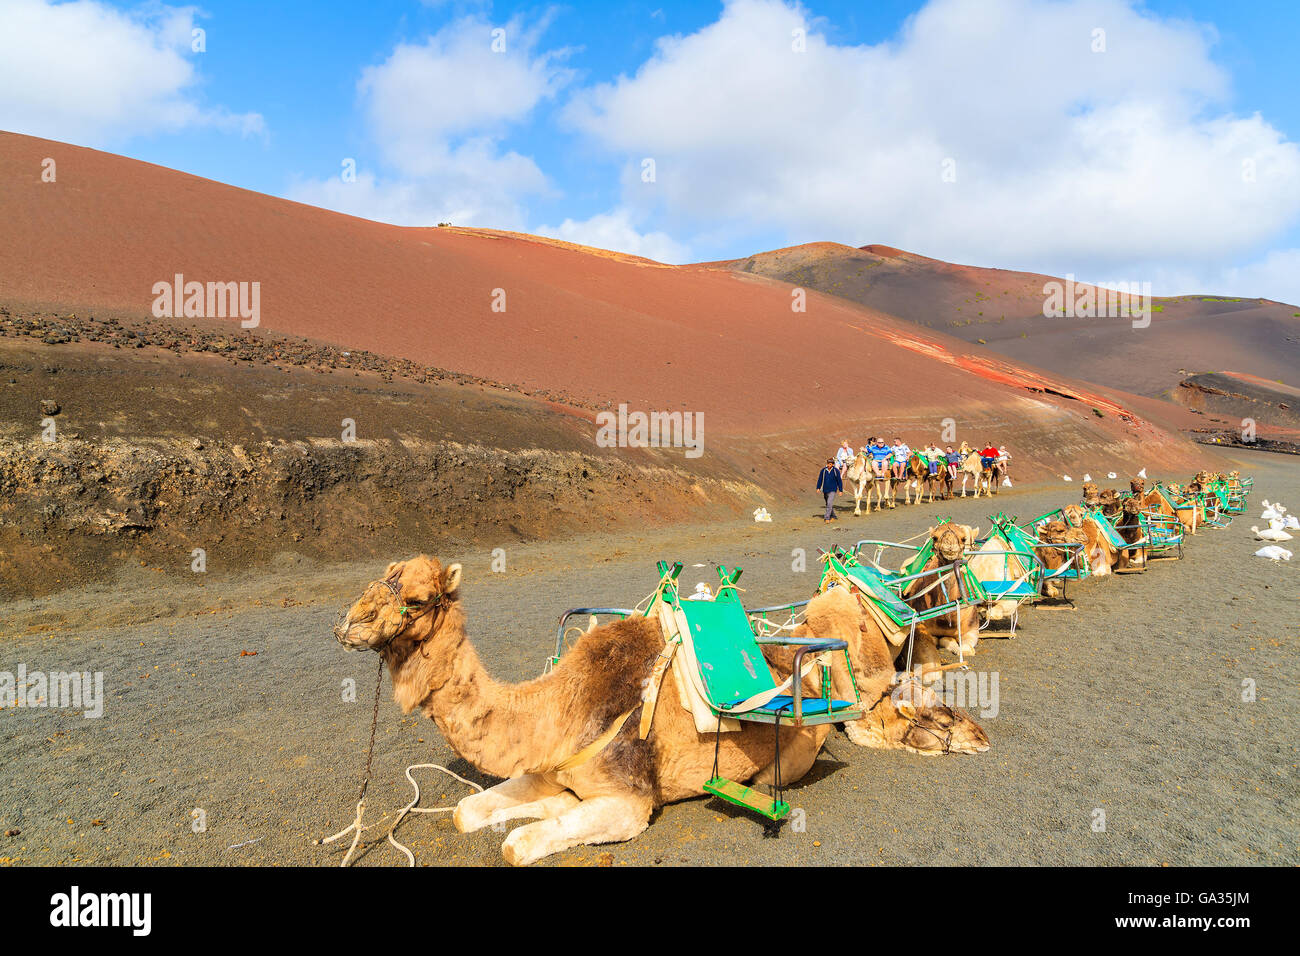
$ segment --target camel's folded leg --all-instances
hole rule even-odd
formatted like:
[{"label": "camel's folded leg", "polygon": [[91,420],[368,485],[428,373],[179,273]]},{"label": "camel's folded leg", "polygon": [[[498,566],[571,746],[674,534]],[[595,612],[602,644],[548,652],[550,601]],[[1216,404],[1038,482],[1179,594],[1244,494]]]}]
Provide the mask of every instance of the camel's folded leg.
[{"label": "camel's folded leg", "polygon": [[529,774],[520,777],[508,779],[490,789],[462,798],[453,814],[453,821],[459,832],[471,832],[498,821],[515,817],[548,816],[552,814],[524,812],[501,816],[502,812],[513,809],[536,808],[541,804],[554,805],[559,813],[564,809],[557,800],[567,793],[566,788],[538,774]]},{"label": "camel's folded leg", "polygon": [[578,845],[620,842],[632,839],[647,828],[653,807],[651,796],[630,793],[625,795],[595,797],[582,801],[575,807],[559,816],[523,826],[513,831],[502,845],[503,856],[511,865],[528,865],[549,855]]}]

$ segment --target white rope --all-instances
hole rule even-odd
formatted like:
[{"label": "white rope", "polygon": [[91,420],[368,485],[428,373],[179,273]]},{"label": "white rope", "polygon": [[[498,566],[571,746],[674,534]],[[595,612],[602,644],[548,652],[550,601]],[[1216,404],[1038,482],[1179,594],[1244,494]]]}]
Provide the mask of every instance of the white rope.
[{"label": "white rope", "polygon": [[[414,855],[408,848],[396,840],[393,834],[407,813],[430,813],[451,812],[455,810],[456,806],[427,808],[416,807],[422,797],[419,785],[411,775],[412,770],[430,768],[440,771],[473,788],[479,792],[483,792],[484,787],[462,777],[439,764],[426,763],[410,765],[406,768],[405,775],[415,792],[414,798],[398,813],[387,834],[387,841],[406,856],[410,867],[415,865]],[[328,844],[343,837],[349,833],[353,833],[353,841],[339,866],[347,867],[364,831],[381,825],[382,821],[364,827],[361,822],[364,813],[365,799],[358,801],[356,817],[352,824],[342,831],[325,839],[314,841],[316,845]]]}]

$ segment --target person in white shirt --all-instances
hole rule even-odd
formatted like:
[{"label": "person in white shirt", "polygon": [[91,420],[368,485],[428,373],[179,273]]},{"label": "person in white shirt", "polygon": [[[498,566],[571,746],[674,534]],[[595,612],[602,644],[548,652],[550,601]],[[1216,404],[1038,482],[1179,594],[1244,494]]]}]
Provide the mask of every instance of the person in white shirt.
[{"label": "person in white shirt", "polygon": [[891,448],[892,458],[892,472],[895,479],[903,479],[911,453],[911,449],[900,437],[896,437],[894,444]]},{"label": "person in white shirt", "polygon": [[837,450],[835,458],[835,462],[843,478],[847,468],[855,456],[853,449],[849,441],[845,439]]}]

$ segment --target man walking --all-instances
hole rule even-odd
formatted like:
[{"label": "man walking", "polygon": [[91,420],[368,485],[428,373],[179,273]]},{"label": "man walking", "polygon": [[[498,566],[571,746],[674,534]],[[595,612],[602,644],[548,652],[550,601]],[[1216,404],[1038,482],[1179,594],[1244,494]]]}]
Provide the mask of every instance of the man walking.
[{"label": "man walking", "polygon": [[824,524],[836,519],[833,508],[833,502],[836,494],[843,490],[842,480],[833,459],[827,459],[826,465],[819,474],[817,489],[823,493],[826,504]]}]

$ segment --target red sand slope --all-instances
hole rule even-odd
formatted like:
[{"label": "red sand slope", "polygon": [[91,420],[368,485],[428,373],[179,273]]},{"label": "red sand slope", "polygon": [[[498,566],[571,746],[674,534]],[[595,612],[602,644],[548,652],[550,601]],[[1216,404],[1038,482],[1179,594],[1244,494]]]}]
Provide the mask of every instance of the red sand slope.
[{"label": "red sand slope", "polygon": [[[1190,373],[1246,368],[1265,378],[1300,384],[1300,308],[1267,300],[1198,295],[1156,299],[1150,327],[1135,330],[1129,318],[1044,318],[1044,284],[1063,280],[1039,274],[958,265],[876,244],[859,248],[822,242],[771,251],[716,265],[818,289],[971,342],[981,341],[1011,359],[1104,385],[1146,395],[1163,395]],[[1133,282],[1141,276],[1114,276]]]},{"label": "red sand slope", "polygon": [[[806,313],[792,313],[790,289],[781,283],[720,268],[671,266],[533,237],[482,230],[392,227],[309,207],[93,150],[0,133],[0,300],[149,312],[153,285],[182,272],[188,281],[260,281],[263,328],[402,357],[529,388],[561,388],[586,402],[628,403],[632,409],[703,411],[709,435],[815,435],[833,448],[844,422],[906,421],[934,435],[944,417],[956,418],[961,428],[1017,444],[1026,463],[1034,458],[1031,431],[1045,446],[1068,419],[1071,441],[1047,450],[1051,459],[1083,446],[1118,449],[1123,442],[1181,459],[1204,454],[1158,426],[1185,423],[1182,410],[1153,406],[1156,422],[1128,411],[1132,397],[1020,365],[936,330],[919,334],[916,325],[832,296],[810,293]],[[57,160],[58,182],[40,182],[41,159]],[[505,312],[492,311],[494,290],[505,290]]]}]

